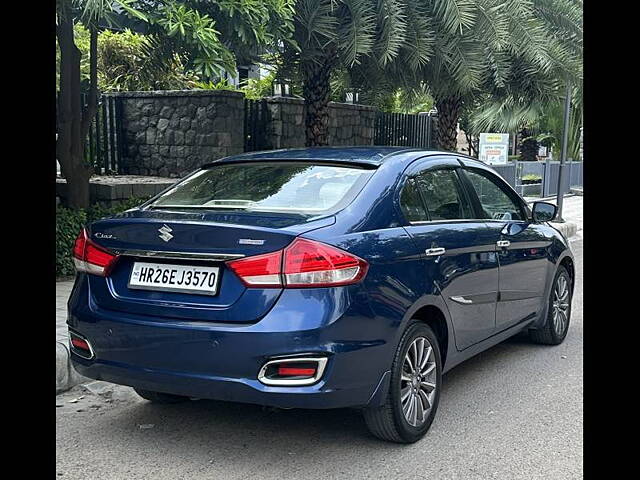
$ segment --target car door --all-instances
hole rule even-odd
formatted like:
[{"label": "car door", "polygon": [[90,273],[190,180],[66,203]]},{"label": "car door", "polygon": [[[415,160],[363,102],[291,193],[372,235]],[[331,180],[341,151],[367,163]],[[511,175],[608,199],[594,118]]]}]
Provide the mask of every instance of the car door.
[{"label": "car door", "polygon": [[400,197],[400,203],[408,223],[406,229],[415,242],[424,259],[425,275],[429,282],[433,282],[440,292],[447,306],[453,323],[456,346],[460,351],[492,335],[495,330],[495,313],[498,288],[498,265],[492,233],[484,221],[475,219],[470,199],[460,180],[458,172],[459,162],[450,160],[443,160],[430,165],[418,164],[408,171]]},{"label": "car door", "polygon": [[472,199],[480,217],[485,219],[498,255],[499,268],[499,294],[496,311],[496,330],[500,331],[536,316],[543,306],[545,287],[549,265],[548,252],[553,240],[541,225],[532,223],[525,203],[499,176],[486,169],[466,167],[463,170],[463,178],[473,190]]}]

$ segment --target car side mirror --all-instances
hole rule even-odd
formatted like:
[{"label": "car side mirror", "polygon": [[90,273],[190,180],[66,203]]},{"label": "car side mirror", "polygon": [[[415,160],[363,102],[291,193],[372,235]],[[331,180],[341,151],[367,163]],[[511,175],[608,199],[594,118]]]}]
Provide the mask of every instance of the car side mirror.
[{"label": "car side mirror", "polygon": [[540,202],[534,202],[532,211],[533,221],[536,223],[547,222],[551,221],[556,218],[557,210],[557,206],[551,203],[539,201]]}]

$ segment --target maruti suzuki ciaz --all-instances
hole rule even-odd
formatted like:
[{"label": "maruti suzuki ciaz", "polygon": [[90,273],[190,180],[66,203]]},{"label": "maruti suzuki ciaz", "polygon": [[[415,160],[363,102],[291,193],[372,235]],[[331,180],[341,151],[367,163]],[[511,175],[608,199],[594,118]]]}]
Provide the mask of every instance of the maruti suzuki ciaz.
[{"label": "maruti suzuki ciaz", "polygon": [[67,307],[71,357],[76,371],[88,377],[133,387],[140,396],[153,402],[173,403],[197,397],[286,408],[360,408],[371,433],[384,440],[405,443],[415,442],[427,432],[436,414],[442,386],[442,374],[472,356],[525,329],[534,342],[556,346],[563,341],[568,331],[575,271],[572,253],[564,236],[549,224],[556,214],[555,205],[537,201],[531,208],[490,166],[461,154],[394,147],[326,147],[245,153],[208,163],[139,207],[93,223],[81,231],[72,250],[78,275]]}]

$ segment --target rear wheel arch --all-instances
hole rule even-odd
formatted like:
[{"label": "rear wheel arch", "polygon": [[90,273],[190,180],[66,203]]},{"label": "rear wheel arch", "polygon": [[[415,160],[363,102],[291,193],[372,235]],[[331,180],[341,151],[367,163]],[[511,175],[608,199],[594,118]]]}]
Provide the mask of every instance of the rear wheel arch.
[{"label": "rear wheel arch", "polygon": [[426,305],[414,312],[411,318],[416,319],[429,325],[435,334],[438,340],[438,344],[441,354],[442,365],[444,365],[447,357],[449,340],[449,328],[443,311],[435,305]]},{"label": "rear wheel arch", "polygon": [[565,267],[571,279],[571,292],[573,292],[575,281],[575,268],[573,259],[568,255],[560,261],[558,265]]}]

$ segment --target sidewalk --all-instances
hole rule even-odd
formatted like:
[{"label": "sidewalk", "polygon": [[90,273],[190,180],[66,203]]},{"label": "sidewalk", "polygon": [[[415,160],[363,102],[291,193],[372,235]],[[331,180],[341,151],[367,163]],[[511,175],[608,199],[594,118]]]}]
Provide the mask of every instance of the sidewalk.
[{"label": "sidewalk", "polygon": [[[563,211],[562,215],[565,222],[561,223],[557,222],[552,222],[552,225],[563,233],[567,238],[582,237],[583,213],[583,195],[572,195],[570,196],[565,196],[563,200]],[[557,204],[556,197],[543,199],[534,197],[525,197],[525,199],[530,205],[534,202],[540,200],[555,204]]]},{"label": "sidewalk", "polygon": [[[74,281],[62,281],[56,283],[56,375],[57,379],[56,388],[57,393],[67,390],[78,384],[89,380],[76,372],[70,364],[69,359],[66,319],[67,309],[66,305],[73,286]],[[582,237],[582,218],[583,210],[582,196],[564,197],[563,208],[563,216],[566,221],[565,223],[553,223],[554,227],[559,228],[569,239],[574,240]],[[528,202],[538,200],[526,198]],[[547,200],[555,204],[555,199]]]}]

